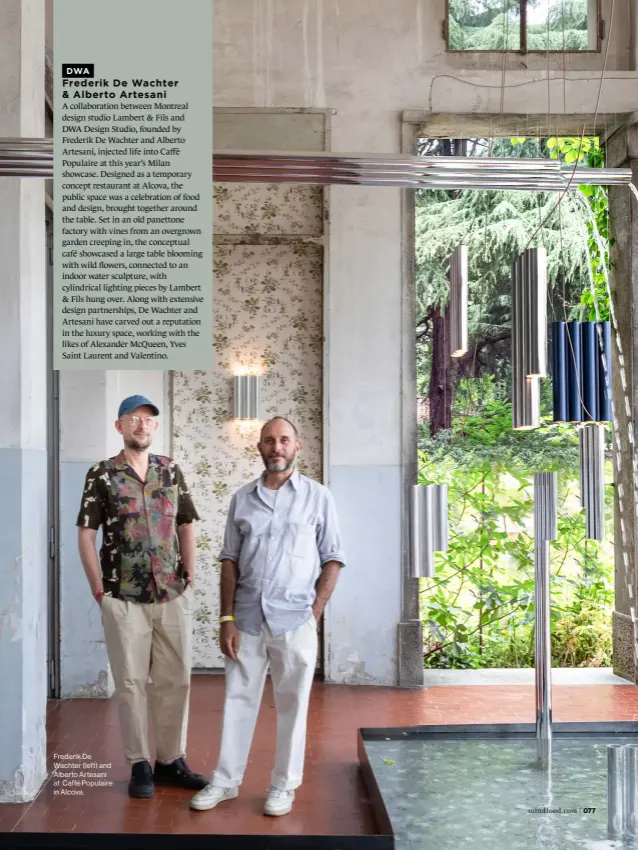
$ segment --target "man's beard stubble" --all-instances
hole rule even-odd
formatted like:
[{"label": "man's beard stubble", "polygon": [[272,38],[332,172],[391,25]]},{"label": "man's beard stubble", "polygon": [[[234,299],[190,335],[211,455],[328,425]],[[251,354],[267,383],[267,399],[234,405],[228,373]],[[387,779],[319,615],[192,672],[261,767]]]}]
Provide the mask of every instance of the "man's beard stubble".
[{"label": "man's beard stubble", "polygon": [[[269,460],[262,454],[262,459],[268,472],[286,472],[294,465],[296,457],[296,453],[287,461],[282,458]],[[286,462],[283,468],[278,468],[282,461]]]},{"label": "man's beard stubble", "polygon": [[150,436],[138,437],[140,438],[134,437],[128,438],[124,440],[126,448],[134,451],[138,451],[143,450],[150,447],[152,440]]}]

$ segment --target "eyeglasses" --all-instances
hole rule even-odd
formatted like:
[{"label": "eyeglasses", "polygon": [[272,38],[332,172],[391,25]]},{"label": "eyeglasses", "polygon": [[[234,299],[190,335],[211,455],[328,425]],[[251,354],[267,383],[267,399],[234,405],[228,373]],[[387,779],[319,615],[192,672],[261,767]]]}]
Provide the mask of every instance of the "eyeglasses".
[{"label": "eyeglasses", "polygon": [[135,415],[132,416],[128,417],[128,423],[134,427],[137,427],[140,423],[144,423],[147,428],[156,420],[150,416],[142,417]]}]

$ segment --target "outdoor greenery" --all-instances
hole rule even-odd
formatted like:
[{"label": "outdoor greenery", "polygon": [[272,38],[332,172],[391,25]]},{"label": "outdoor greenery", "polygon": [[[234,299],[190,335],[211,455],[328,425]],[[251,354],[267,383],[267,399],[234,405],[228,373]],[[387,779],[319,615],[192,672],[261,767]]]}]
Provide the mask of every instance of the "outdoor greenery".
[{"label": "outdoor greenery", "polygon": [[[450,509],[450,542],[448,551],[437,555],[436,578],[422,581],[421,593],[425,667],[533,666],[533,472],[556,470],[560,487],[558,539],[552,545],[552,653],[555,666],[608,666],[611,662],[611,611],[613,603],[613,489],[608,485],[607,540],[601,543],[586,540],[578,486],[578,438],[575,426],[552,423],[551,381],[542,381],[542,428],[518,433],[511,428],[510,309],[510,269],[515,258],[530,244],[544,244],[549,257],[549,321],[595,318],[590,287],[590,264],[601,316],[608,316],[608,300],[598,244],[583,208],[552,193],[423,191],[416,198],[417,340],[418,395],[428,400],[428,413],[419,431],[419,483],[447,483]],[[470,289],[470,351],[454,363],[445,351],[445,307],[449,292],[445,261],[457,244],[468,244]],[[461,153],[478,156],[558,156],[568,164],[602,165],[602,155],[596,139],[516,139],[489,142],[473,141]],[[604,242],[607,237],[607,191],[597,188],[585,193]],[[423,153],[451,153],[455,149],[424,141]]]},{"label": "outdoor greenery", "polygon": [[548,9],[547,0],[449,0],[449,45],[452,50],[492,51],[505,49],[520,50],[520,2],[527,2],[527,49],[541,51],[588,50],[588,37],[587,0],[550,0]]}]

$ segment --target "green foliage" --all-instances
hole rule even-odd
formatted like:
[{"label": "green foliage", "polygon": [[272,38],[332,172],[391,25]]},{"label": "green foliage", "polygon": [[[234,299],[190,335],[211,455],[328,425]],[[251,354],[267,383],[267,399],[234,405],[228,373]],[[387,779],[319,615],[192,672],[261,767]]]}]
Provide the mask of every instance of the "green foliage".
[{"label": "green foliage", "polygon": [[[559,507],[558,538],[552,546],[552,632],[554,665],[570,666],[610,664],[611,653],[609,619],[613,593],[613,570],[611,556],[604,545],[585,540],[584,514],[574,507],[578,470],[578,438],[573,426],[547,423],[534,432],[514,432],[511,427],[511,405],[492,398],[478,413],[455,416],[452,431],[433,440],[422,434],[419,456],[419,483],[447,483],[450,512],[450,538],[448,551],[437,555],[436,578],[423,581],[422,600],[425,639],[424,664],[433,667],[533,666],[534,575],[533,570],[533,471],[558,471]],[[607,508],[611,511],[612,495],[609,491]]]},{"label": "green foliage", "polygon": [[[418,315],[423,315],[429,305],[445,305],[449,296],[449,285],[446,274],[447,258],[458,244],[467,244],[469,260],[469,331],[471,336],[480,331],[491,333],[509,326],[511,267],[516,258],[529,244],[534,233],[536,244],[544,245],[548,254],[548,275],[558,303],[562,303],[559,280],[566,277],[572,287],[580,291],[588,286],[588,265],[582,234],[582,212],[575,211],[571,205],[563,204],[555,211],[557,197],[555,193],[488,191],[445,192],[419,191],[416,198],[416,291]],[[532,139],[496,140],[490,149],[493,157],[512,156],[526,158],[547,155],[540,141]],[[486,143],[481,154],[486,156],[490,151]],[[559,312],[555,319],[564,320],[567,316]],[[568,318],[580,318],[569,314]]]},{"label": "green foliage", "polygon": [[[595,293],[600,319],[609,320],[609,296],[603,268],[610,268],[609,245],[614,243],[609,240],[608,223],[608,195],[607,188],[603,186],[579,186],[580,190],[586,197],[593,214],[599,234],[603,243],[603,250],[602,254],[596,237],[593,222],[586,220],[588,243]],[[604,155],[597,139],[583,138],[556,138],[548,140],[548,149],[551,145],[552,156],[563,159],[567,163],[581,164],[590,167],[604,167]],[[583,290],[580,302],[588,308],[588,320],[597,319],[595,301],[589,286]]]}]

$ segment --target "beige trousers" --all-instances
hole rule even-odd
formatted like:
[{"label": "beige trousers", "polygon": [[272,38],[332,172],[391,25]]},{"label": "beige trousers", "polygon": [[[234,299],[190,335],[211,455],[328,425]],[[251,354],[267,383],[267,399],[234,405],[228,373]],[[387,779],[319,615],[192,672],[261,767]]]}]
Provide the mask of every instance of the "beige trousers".
[{"label": "beige trousers", "polygon": [[101,610],[107,652],[115,685],[126,758],[130,764],[142,761],[151,761],[148,740],[148,717],[147,686],[149,675],[152,681],[151,706],[156,743],[156,759],[166,764],[185,756],[191,673],[191,625],[192,591],[190,587],[179,597],[168,602],[144,604],[124,601],[108,596],[102,597]]}]

